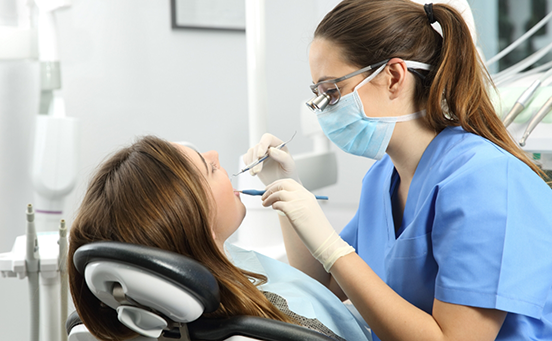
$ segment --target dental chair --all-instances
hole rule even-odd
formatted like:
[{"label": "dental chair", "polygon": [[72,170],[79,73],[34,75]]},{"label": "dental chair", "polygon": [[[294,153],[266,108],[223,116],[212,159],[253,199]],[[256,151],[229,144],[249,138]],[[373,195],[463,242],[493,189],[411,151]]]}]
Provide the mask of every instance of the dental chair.
[{"label": "dental chair", "polygon": [[[87,284],[92,293],[105,304],[116,311],[119,321],[140,335],[133,341],[172,340],[239,341],[243,340],[292,341],[330,341],[334,339],[304,327],[264,318],[249,316],[238,316],[221,319],[213,319],[202,317],[203,313],[215,312],[221,302],[218,285],[213,275],[202,265],[196,261],[176,253],[145,246],[115,242],[97,242],[82,246],[75,252],[73,261],[78,271],[84,275]],[[88,332],[75,311],[65,323],[69,341],[92,341],[97,340]]]}]

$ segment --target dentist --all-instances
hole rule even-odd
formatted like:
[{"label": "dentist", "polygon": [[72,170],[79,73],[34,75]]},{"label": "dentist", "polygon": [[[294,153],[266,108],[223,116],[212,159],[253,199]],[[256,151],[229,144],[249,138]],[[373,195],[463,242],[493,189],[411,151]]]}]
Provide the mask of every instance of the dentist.
[{"label": "dentist", "polygon": [[[347,153],[378,160],[364,176],[358,212],[338,236],[329,223],[313,195],[301,186],[293,160],[286,148],[280,150],[272,148],[283,141],[267,133],[244,157],[246,165],[269,151],[270,159],[252,170],[268,186],[262,203],[282,212],[280,219],[290,263],[328,287],[341,299],[350,299],[373,330],[374,340],[552,340],[552,191],[543,179],[544,174],[511,139],[494,110],[488,92],[492,84],[480,60],[466,24],[459,13],[450,6],[439,4],[422,6],[407,0],[345,0],[326,15],[315,31],[309,58],[315,98],[307,103],[315,111],[322,129],[330,140]],[[430,25],[440,23],[442,36]]]}]

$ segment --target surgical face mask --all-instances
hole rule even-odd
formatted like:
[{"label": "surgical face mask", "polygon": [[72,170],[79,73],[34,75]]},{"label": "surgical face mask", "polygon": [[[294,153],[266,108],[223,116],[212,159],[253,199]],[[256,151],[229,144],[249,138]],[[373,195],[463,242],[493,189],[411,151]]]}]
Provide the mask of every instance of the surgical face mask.
[{"label": "surgical face mask", "polygon": [[[358,93],[359,88],[373,79],[386,67],[385,63],[354,88],[353,92],[342,97],[336,105],[326,107],[325,111],[316,111],[317,117],[320,125],[326,136],[342,150],[353,155],[362,156],[378,160],[382,158],[385,153],[391,138],[396,122],[406,121],[415,119],[425,115],[425,110],[404,116],[394,117],[367,117],[364,112],[363,105]],[[409,63],[415,63],[416,68],[425,68],[429,69],[430,65],[414,62],[405,62],[409,67]]]}]

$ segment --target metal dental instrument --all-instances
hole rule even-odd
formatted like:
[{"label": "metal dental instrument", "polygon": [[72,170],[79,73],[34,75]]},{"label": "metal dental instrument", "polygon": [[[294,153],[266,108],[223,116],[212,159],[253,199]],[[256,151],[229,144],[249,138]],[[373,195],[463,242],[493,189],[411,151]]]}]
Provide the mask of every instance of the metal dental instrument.
[{"label": "metal dental instrument", "polygon": [[503,123],[507,128],[514,120],[525,108],[531,99],[534,95],[536,91],[546,79],[552,76],[552,69],[550,69],[542,76],[538,79],[533,82],[521,95],[516,102],[508,114],[503,118]]},{"label": "metal dental instrument", "polygon": [[[239,192],[248,195],[257,196],[261,196],[267,191],[263,190],[236,190],[236,192]],[[330,199],[326,196],[315,196],[317,200],[327,200]]]},{"label": "metal dental instrument", "polygon": [[30,203],[27,207],[26,215],[27,219],[26,238],[26,256],[25,258],[26,274],[29,279],[29,294],[31,306],[31,324],[30,341],[38,341],[39,339],[40,322],[39,321],[40,311],[39,307],[40,303],[39,276],[40,258],[38,241],[35,224],[35,212],[32,205]]},{"label": "metal dental instrument", "polygon": [[525,146],[526,142],[527,139],[533,130],[542,120],[552,109],[552,97],[550,97],[537,113],[532,119],[528,125],[522,137],[519,142],[520,146]]},{"label": "metal dental instrument", "polygon": [[[241,174],[253,168],[259,164],[265,161],[269,156],[268,150],[262,157],[248,165],[239,172],[235,174],[232,176],[236,176]],[[286,144],[292,141],[297,132],[298,131],[295,131],[292,137],[287,141],[282,143],[274,148],[279,149],[283,148]]]},{"label": "metal dental instrument", "polygon": [[530,87],[525,90],[518,99],[508,114],[504,117],[503,121],[504,127],[508,127],[520,113],[524,110],[526,105],[533,96],[537,89],[541,84],[541,80],[535,80]]}]

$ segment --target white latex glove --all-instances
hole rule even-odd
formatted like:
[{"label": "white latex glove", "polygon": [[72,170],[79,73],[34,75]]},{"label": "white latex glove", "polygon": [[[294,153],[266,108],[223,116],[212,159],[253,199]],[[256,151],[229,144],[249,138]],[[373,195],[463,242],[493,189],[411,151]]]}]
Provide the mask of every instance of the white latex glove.
[{"label": "white latex glove", "polygon": [[314,195],[308,191],[301,185],[290,179],[279,180],[267,186],[265,194],[262,196],[263,206],[272,206],[273,209],[283,212],[287,217],[301,239],[314,257],[321,262],[327,272],[329,272],[335,261],[341,257],[350,253],[355,252],[354,248],[341,239],[329,222],[325,216]]},{"label": "white latex glove", "polygon": [[243,162],[247,165],[259,159],[268,151],[270,156],[263,162],[253,168],[249,171],[251,175],[258,175],[259,179],[266,185],[280,179],[289,178],[293,179],[300,183],[300,180],[296,169],[294,160],[289,153],[286,145],[280,150],[273,147],[280,145],[283,141],[273,135],[267,133],[263,135],[259,143],[253,147],[249,149],[247,153],[243,156]]}]

